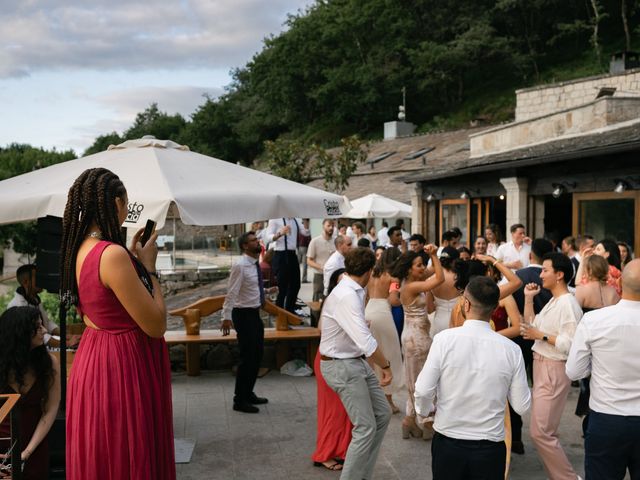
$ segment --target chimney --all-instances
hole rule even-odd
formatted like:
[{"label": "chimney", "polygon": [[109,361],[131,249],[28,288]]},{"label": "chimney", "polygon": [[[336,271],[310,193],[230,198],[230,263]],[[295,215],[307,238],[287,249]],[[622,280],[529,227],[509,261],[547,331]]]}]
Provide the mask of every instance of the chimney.
[{"label": "chimney", "polygon": [[401,121],[394,121],[390,122],[384,122],[384,140],[391,140],[399,137],[408,136],[414,133],[417,126],[409,122]]}]

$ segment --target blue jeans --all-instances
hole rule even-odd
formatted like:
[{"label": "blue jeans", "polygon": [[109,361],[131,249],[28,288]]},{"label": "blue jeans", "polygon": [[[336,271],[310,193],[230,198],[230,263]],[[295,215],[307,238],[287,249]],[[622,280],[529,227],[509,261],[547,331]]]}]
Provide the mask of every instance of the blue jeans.
[{"label": "blue jeans", "polygon": [[628,468],[632,480],[640,479],[640,416],[621,416],[601,413],[591,410],[585,438],[585,468],[586,480],[623,479]]}]

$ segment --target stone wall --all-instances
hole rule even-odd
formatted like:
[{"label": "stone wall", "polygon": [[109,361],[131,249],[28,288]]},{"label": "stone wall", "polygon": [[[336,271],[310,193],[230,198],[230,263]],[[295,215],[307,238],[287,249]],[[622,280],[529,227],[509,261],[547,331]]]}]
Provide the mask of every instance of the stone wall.
[{"label": "stone wall", "polygon": [[585,78],[538,87],[516,90],[517,103],[515,117],[516,122],[522,121],[582,105],[594,101],[601,87],[616,87],[616,95],[627,96],[634,95],[640,95],[640,69],[633,69],[620,74],[610,74]]},{"label": "stone wall", "polygon": [[582,134],[623,122],[640,118],[640,97],[614,97],[606,96],[580,106],[528,120],[516,122],[491,129],[470,136],[470,157],[480,157],[555,139],[562,137]]}]

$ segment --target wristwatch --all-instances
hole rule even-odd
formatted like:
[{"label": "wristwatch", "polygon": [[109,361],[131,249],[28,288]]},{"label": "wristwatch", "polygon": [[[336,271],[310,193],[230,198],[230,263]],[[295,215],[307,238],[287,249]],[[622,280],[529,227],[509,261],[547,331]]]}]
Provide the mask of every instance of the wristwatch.
[{"label": "wristwatch", "polygon": [[542,341],[547,342],[548,342],[548,336],[545,335],[542,337]]}]

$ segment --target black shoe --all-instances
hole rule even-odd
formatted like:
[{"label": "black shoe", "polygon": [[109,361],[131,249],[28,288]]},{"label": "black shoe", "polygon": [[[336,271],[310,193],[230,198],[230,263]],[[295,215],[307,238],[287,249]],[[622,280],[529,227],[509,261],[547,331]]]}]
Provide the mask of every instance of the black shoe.
[{"label": "black shoe", "polygon": [[233,406],[233,410],[245,413],[259,413],[260,409],[254,406],[249,403],[244,402],[242,403],[234,403]]},{"label": "black shoe", "polygon": [[249,403],[255,405],[263,404],[267,404],[268,403],[268,399],[263,397],[259,397],[254,394],[249,398]]},{"label": "black shoe", "polygon": [[524,446],[522,441],[513,441],[511,447],[511,452],[517,454],[522,455],[525,453]]}]

